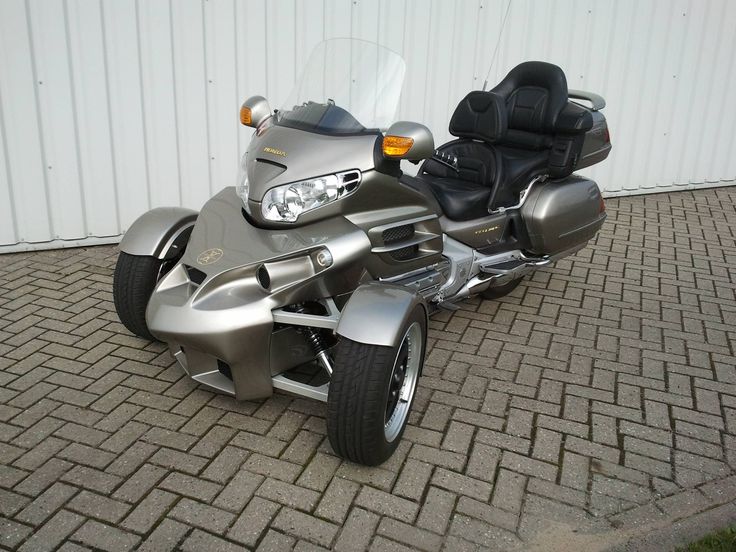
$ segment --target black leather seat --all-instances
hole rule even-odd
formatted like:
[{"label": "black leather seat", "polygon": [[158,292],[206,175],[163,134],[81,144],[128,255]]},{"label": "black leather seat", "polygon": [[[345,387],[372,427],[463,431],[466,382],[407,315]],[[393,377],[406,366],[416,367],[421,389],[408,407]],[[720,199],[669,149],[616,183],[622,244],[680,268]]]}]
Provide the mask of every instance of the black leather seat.
[{"label": "black leather seat", "polygon": [[[558,126],[558,118],[568,105],[568,90],[564,72],[558,66],[542,62],[525,62],[516,67],[490,92],[475,91],[468,94],[460,103],[453,114],[449,127],[450,133],[458,138],[438,148],[440,154],[424,162],[417,176],[428,184],[447,217],[454,220],[468,220],[485,216],[489,211],[502,206],[508,207],[518,202],[519,194],[536,175],[550,173],[551,154],[555,150],[558,132],[584,132],[588,121],[575,120],[577,127],[571,131],[565,127],[570,124],[565,116],[562,130]],[[584,118],[585,113],[581,113],[573,107],[569,119]],[[559,175],[565,168],[555,168],[554,175]]]},{"label": "black leather seat", "polygon": [[[503,161],[498,151],[486,142],[478,142],[471,140],[456,140],[448,149],[453,157],[452,167],[436,159],[431,159],[425,162],[418,177],[426,180],[446,216],[454,220],[467,220],[488,215],[487,207],[493,183],[501,180]],[[431,177],[427,178],[428,173]]]}]

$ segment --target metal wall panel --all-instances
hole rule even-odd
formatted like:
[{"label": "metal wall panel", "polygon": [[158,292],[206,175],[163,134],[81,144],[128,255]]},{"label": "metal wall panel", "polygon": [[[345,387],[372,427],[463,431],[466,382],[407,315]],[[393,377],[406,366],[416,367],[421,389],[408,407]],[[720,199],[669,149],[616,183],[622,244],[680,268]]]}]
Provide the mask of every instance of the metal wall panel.
[{"label": "metal wall panel", "polygon": [[[508,8],[505,0],[58,0],[3,0],[0,4],[0,252],[116,241],[137,216],[156,205],[181,205],[197,208],[218,189],[233,184],[238,160],[252,132],[238,125],[238,105],[249,95],[264,94],[274,107],[282,104],[311,48],[325,38],[351,36],[377,41],[402,53],[408,65],[399,118],[424,122],[433,130],[438,144],[448,139],[447,124],[455,105],[467,91],[494,84],[514,65],[529,58],[550,61],[564,67],[571,87],[593,90],[605,96],[614,149],[608,161],[587,171],[609,196],[734,183],[736,176],[736,109],[728,91],[736,89],[736,3],[725,0],[512,0],[503,34],[498,38]],[[496,60],[489,72],[492,54],[497,48]]]}]

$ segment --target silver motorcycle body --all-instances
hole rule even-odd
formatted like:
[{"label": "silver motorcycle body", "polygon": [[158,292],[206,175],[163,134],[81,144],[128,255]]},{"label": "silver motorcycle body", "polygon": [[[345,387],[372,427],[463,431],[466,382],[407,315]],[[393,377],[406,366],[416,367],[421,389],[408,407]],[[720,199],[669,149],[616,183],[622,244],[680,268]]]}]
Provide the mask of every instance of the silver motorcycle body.
[{"label": "silver motorcycle body", "polygon": [[[237,187],[225,187],[197,212],[179,208],[156,209],[142,216],[125,235],[119,249],[128,256],[158,258],[161,267],[144,314],[149,333],[167,344],[182,369],[196,381],[242,400],[269,397],[275,388],[327,402],[336,346],[343,340],[379,347],[399,347],[407,335],[407,325],[420,307],[424,317],[475,295],[508,286],[527,274],[582,249],[601,227],[606,215],[597,183],[571,172],[605,159],[610,149],[607,127],[595,95],[566,90],[563,107],[554,122],[562,131],[550,134],[549,155],[541,168],[527,171],[512,184],[498,176],[495,185],[506,198],[468,204],[480,216],[458,216],[456,201],[471,185],[462,177],[477,159],[462,154],[482,146],[511,168],[546,152],[520,149],[507,139],[514,123],[514,106],[498,92],[471,93],[465,101],[476,122],[467,123],[459,105],[449,129],[460,138],[435,150],[431,134],[421,125],[400,121],[385,131],[364,127],[331,100],[303,102],[274,114],[259,96],[246,101],[244,122],[257,128],[241,164],[241,175]],[[315,363],[325,369],[321,378],[292,377],[293,370]],[[416,178],[401,173],[400,160],[425,161]],[[528,75],[522,74],[512,103],[522,101]],[[444,185],[458,187],[457,197],[444,197]],[[407,151],[393,156],[389,137]],[[334,128],[321,126],[328,117],[342,122]],[[591,108],[572,103],[574,98],[593,103]],[[545,63],[529,71],[550,70]]]}]

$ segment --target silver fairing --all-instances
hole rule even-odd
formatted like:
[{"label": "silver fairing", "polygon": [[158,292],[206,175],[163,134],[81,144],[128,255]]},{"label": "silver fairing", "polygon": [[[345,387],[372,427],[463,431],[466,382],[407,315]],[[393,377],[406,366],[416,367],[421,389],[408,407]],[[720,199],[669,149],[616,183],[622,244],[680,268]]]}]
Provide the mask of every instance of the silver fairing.
[{"label": "silver fairing", "polygon": [[[183,258],[158,284],[149,302],[146,315],[148,327],[155,336],[168,344],[175,356],[185,355],[186,359],[182,364],[194,379],[234,393],[240,399],[268,396],[272,393],[271,375],[289,367],[290,359],[274,354],[272,310],[301,301],[331,296],[356,289],[362,273],[361,259],[370,253],[370,241],[364,232],[342,217],[299,227],[281,230],[267,230],[254,227],[245,220],[235,188],[226,188],[206,203],[200,214]],[[293,347],[286,352],[295,356],[291,361],[297,364],[310,358],[308,348]],[[270,289],[263,289],[256,277],[256,271],[264,265],[271,276]],[[326,248],[333,259],[331,266],[323,267],[316,261],[317,253]],[[218,369],[218,360],[228,365],[232,378],[231,383]]]},{"label": "silver fairing", "polygon": [[[356,170],[363,172],[373,171],[375,164],[374,152],[379,134],[341,135],[326,135],[277,125],[273,125],[254,134],[246,156],[246,168],[249,184],[249,198],[247,209],[254,222],[260,226],[269,227],[293,227],[296,223],[281,223],[265,220],[261,213],[261,202],[266,192],[273,187],[345,171]],[[344,212],[345,202],[341,200],[300,216],[296,224],[306,224]],[[360,188],[353,196],[362,193]]]},{"label": "silver fairing", "polygon": [[[322,175],[353,169],[364,171],[373,169],[374,163],[373,150],[378,134],[365,134],[349,136],[320,134],[277,125],[273,125],[260,132],[255,133],[248,148],[247,159],[247,168],[250,185],[250,199],[260,202],[267,190],[273,187]],[[258,159],[271,163],[284,166],[287,170],[266,172],[261,163],[257,163]]]}]

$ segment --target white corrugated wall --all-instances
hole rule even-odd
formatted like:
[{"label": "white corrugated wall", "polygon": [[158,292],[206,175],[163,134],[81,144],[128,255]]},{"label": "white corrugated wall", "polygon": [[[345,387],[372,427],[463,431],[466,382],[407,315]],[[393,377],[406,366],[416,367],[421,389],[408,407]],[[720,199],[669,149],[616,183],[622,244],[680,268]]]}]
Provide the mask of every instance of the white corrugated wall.
[{"label": "white corrugated wall", "polygon": [[[408,65],[399,118],[427,123],[439,143],[447,138],[447,124],[456,102],[470,90],[482,87],[506,9],[506,0],[0,0],[0,252],[115,241],[142,212],[159,205],[182,205],[198,208],[213,192],[234,183],[237,163],[251,132],[237,124],[239,104],[249,95],[264,94],[275,107],[283,101],[312,46],[325,38],[351,36],[372,40],[403,53]],[[513,0],[489,82],[493,85],[515,64],[532,58],[554,62],[564,68],[571,88],[591,89],[605,96],[614,149],[607,162],[589,171],[608,195],[625,194],[732,183],[736,177],[736,106],[732,96],[736,86],[736,2],[725,0]]]}]

